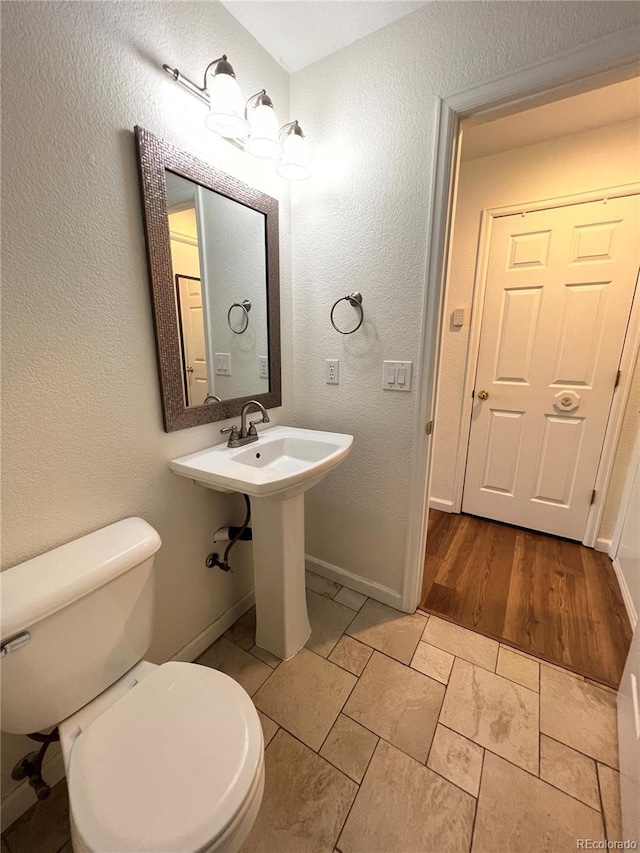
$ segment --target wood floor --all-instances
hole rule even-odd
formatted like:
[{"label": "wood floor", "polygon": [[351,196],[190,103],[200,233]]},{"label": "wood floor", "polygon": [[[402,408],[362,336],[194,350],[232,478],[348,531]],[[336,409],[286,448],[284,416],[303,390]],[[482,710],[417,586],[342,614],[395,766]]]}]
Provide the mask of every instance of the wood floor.
[{"label": "wood floor", "polygon": [[430,510],[421,609],[445,618],[613,687],[618,687],[631,640],[631,630],[611,561],[606,555],[573,542],[476,517]]}]

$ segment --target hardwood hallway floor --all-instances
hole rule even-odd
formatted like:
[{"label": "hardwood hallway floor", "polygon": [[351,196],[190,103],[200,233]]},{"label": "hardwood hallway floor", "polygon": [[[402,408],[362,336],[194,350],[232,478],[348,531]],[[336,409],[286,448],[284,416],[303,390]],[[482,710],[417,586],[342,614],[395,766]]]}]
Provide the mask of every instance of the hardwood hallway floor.
[{"label": "hardwood hallway floor", "polygon": [[631,630],[611,561],[608,556],[574,542],[472,516],[440,512],[432,509],[429,513],[429,523],[422,596],[420,609],[473,629],[536,656],[613,687],[618,687],[631,640]]}]

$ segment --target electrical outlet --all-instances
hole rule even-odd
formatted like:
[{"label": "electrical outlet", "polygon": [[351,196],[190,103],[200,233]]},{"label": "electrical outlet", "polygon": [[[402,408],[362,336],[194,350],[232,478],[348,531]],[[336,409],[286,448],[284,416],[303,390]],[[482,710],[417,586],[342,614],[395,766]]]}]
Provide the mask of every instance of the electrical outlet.
[{"label": "electrical outlet", "polygon": [[262,356],[258,358],[259,364],[259,378],[263,378],[268,379],[269,377],[268,356]]},{"label": "electrical outlet", "polygon": [[326,371],[325,369],[326,384],[339,384],[339,360],[335,359],[336,360],[326,360]]}]

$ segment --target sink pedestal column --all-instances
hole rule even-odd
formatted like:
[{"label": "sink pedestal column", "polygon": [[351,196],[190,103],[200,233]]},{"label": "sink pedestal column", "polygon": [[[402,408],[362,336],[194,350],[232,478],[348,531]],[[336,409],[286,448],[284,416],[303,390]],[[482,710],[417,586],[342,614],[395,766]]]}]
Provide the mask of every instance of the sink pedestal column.
[{"label": "sink pedestal column", "polygon": [[256,644],[283,659],[289,659],[305,645],[311,632],[306,603],[304,546],[304,493],[280,500],[276,497],[262,498],[251,498],[256,615],[257,621]]}]

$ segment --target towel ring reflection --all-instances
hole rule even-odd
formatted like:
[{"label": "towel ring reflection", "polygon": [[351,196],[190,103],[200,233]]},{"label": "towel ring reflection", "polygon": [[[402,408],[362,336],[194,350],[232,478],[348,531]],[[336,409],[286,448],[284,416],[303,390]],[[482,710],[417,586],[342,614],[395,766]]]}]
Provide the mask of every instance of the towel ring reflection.
[{"label": "towel ring reflection", "polygon": [[[246,299],[241,303],[235,301],[228,310],[228,325],[232,332],[239,335],[244,333],[248,327],[249,323],[249,312],[252,306],[250,300]],[[244,326],[239,331],[234,328],[231,323],[231,313],[234,307],[241,308],[244,313]]]},{"label": "towel ring reflection", "polygon": [[[331,323],[334,329],[341,334],[346,335],[352,334],[359,329],[363,322],[364,318],[364,313],[362,305],[363,298],[361,292],[355,291],[337,300],[333,305],[330,314]],[[334,320],[334,312],[337,306],[342,301],[347,301],[360,312],[360,319],[356,326],[351,331],[344,331],[338,328]]]}]

